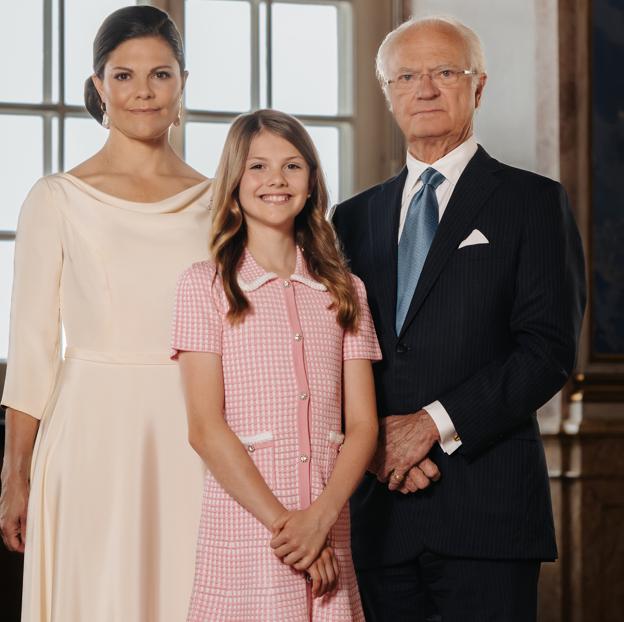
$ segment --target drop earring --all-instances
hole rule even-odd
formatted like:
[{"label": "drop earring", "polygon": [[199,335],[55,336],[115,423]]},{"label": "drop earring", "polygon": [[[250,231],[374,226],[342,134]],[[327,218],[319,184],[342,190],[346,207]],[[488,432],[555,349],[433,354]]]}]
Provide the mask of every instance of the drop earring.
[{"label": "drop earring", "polygon": [[182,99],[180,99],[179,105],[179,109],[175,120],[174,121],[174,126],[179,127],[181,123],[182,113]]},{"label": "drop earring", "polygon": [[101,105],[102,115],[102,119],[101,124],[104,128],[109,129],[110,127],[110,118],[106,110],[106,106],[104,102],[102,102]]}]

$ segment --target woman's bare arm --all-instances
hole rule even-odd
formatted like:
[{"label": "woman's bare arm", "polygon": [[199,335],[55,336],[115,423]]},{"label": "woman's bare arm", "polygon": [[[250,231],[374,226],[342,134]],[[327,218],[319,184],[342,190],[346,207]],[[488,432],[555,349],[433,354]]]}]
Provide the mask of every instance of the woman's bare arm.
[{"label": "woman's bare arm", "polygon": [[6,412],[5,423],[5,440],[4,457],[1,474],[2,490],[0,498],[0,530],[2,534],[2,538],[7,548],[12,551],[24,552],[26,533],[26,526],[30,471],[33,448],[39,424],[39,420],[23,412],[8,407]]}]

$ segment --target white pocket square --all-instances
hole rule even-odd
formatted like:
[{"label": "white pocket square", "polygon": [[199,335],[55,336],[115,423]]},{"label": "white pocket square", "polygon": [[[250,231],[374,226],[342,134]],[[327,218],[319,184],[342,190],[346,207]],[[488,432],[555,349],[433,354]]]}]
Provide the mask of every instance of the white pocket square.
[{"label": "white pocket square", "polygon": [[474,229],[460,244],[457,249],[460,249],[467,246],[481,244],[489,244],[489,242],[485,235],[477,229]]}]

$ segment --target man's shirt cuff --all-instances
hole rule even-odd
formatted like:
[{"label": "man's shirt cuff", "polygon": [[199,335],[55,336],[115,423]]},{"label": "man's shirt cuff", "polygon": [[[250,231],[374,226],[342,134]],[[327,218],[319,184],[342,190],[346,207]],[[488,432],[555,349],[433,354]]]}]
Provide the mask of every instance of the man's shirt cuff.
[{"label": "man's shirt cuff", "polygon": [[462,442],[456,431],[452,421],[446,410],[438,400],[424,407],[424,410],[430,415],[439,431],[440,437],[439,444],[445,453],[450,455],[461,446]]}]

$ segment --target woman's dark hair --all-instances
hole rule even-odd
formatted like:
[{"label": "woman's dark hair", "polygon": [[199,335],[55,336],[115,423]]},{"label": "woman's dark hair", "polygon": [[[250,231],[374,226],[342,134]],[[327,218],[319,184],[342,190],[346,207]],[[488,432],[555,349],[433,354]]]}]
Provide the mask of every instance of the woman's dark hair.
[{"label": "woman's dark hair", "polygon": [[[124,42],[134,38],[149,37],[160,37],[170,46],[183,74],[185,68],[185,62],[184,51],[181,36],[176,26],[167,13],[157,8],[150,6],[141,5],[124,7],[110,14],[104,21],[97,32],[93,45],[93,72],[102,80],[105,65],[111,52]],[[102,101],[90,76],[86,81],[84,90],[85,104],[88,111],[100,124],[103,118]]]}]

